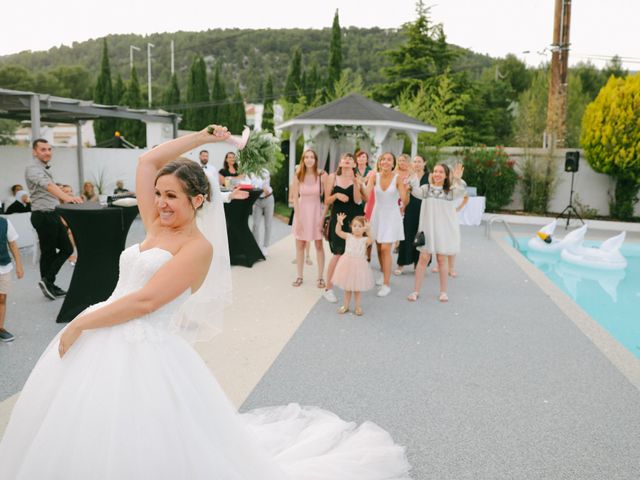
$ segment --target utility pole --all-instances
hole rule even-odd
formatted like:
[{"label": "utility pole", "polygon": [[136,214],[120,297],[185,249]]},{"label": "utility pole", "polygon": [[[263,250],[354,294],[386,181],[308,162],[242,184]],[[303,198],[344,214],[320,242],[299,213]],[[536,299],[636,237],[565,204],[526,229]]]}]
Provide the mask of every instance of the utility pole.
[{"label": "utility pole", "polygon": [[130,45],[130,73],[133,68],[133,50],[140,51],[140,48],[132,45]]},{"label": "utility pole", "polygon": [[552,55],[551,64],[546,127],[544,147],[549,148],[561,148],[565,146],[567,126],[566,124],[567,114],[568,74],[568,60],[570,44],[569,40],[571,0],[556,0],[555,7],[553,42],[551,46]]},{"label": "utility pole", "polygon": [[151,107],[152,103],[152,91],[151,68],[151,48],[155,46],[151,43],[147,43],[147,47],[148,79],[148,104],[149,108]]},{"label": "utility pole", "polygon": [[174,44],[174,40],[171,40],[171,76],[173,76],[175,69],[175,63]]}]

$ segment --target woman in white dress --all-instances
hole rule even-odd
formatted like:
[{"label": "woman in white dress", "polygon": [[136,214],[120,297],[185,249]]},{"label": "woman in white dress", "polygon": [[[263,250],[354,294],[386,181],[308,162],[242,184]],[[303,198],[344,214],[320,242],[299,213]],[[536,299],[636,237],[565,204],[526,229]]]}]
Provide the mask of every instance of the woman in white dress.
[{"label": "woman in white dress", "polygon": [[120,277],[111,298],[84,311],[53,339],[35,366],[15,406],[0,447],[0,480],[128,480],[132,479],[177,480],[380,479],[407,479],[408,466],[403,448],[394,444],[387,432],[368,422],[358,427],[320,409],[290,405],[237,414],[213,376],[186,339],[206,338],[218,327],[218,315],[205,315],[230,297],[230,269],[218,252],[225,249],[211,218],[222,206],[207,201],[212,189],[199,165],[186,159],[171,160],[203,144],[228,139],[226,128],[215,126],[210,133],[205,130],[167,142],[140,156],[135,184],[140,212],[147,234],[143,243],[127,248],[120,257]]},{"label": "woman in white dress", "polygon": [[367,199],[371,191],[375,191],[375,203],[370,221],[371,233],[378,246],[379,259],[383,274],[382,281],[377,280],[381,287],[376,296],[384,297],[390,293],[390,280],[392,261],[392,247],[394,242],[404,240],[404,231],[402,217],[399,206],[399,199],[404,204],[408,203],[408,191],[406,186],[394,170],[396,165],[395,157],[392,153],[386,152],[381,155],[378,162],[379,172],[369,177],[367,184]]},{"label": "woman in white dress", "polygon": [[416,174],[410,177],[411,196],[422,199],[418,231],[423,233],[425,237],[425,245],[418,247],[420,254],[416,270],[414,291],[406,298],[410,301],[416,301],[419,296],[424,274],[432,255],[436,255],[439,277],[440,290],[439,301],[448,302],[447,285],[447,278],[448,274],[447,261],[448,256],[455,255],[460,251],[460,230],[456,207],[466,192],[466,185],[462,179],[464,168],[461,164],[457,164],[453,170],[452,180],[449,168],[446,164],[437,164],[430,175],[428,183],[421,186]]}]

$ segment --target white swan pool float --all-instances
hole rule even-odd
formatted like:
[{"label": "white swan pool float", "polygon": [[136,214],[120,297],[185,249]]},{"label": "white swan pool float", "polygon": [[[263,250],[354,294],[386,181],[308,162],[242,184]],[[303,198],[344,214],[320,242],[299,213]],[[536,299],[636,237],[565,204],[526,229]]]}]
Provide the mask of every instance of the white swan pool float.
[{"label": "white swan pool float", "polygon": [[582,243],[582,239],[569,245],[561,251],[561,256],[562,260],[568,263],[596,269],[607,270],[624,270],[627,266],[627,261],[619,250],[625,240],[626,232],[620,234],[610,238],[602,243],[600,247],[585,247]]},{"label": "white swan pool float", "polygon": [[562,249],[566,248],[583,240],[587,230],[587,226],[585,225],[569,233],[563,238],[558,240],[553,237],[553,234],[557,225],[557,218],[539,230],[536,235],[529,240],[527,245],[529,250],[544,253],[559,253]]}]

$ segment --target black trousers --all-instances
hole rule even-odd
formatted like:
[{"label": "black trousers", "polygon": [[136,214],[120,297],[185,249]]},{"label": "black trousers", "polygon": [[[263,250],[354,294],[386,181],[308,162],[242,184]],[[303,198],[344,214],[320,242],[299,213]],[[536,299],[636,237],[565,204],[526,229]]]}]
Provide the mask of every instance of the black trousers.
[{"label": "black trousers", "polygon": [[62,223],[60,216],[55,211],[35,211],[31,213],[31,222],[38,235],[40,250],[40,277],[54,284],[56,275],[69,256],[73,253],[73,248],[68,235],[67,229]]}]

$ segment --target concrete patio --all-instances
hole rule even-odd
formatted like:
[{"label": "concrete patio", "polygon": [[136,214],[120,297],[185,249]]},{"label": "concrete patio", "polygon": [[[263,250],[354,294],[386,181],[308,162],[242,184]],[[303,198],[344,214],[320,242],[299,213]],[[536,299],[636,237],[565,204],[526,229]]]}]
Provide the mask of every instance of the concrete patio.
[{"label": "concrete patio", "polygon": [[[227,311],[225,332],[210,343],[197,345],[198,350],[239,410],[293,402],[319,406],[356,422],[372,420],[391,432],[396,442],[406,445],[414,479],[640,479],[640,360],[622,348],[566,297],[503,241],[502,227],[495,227],[495,239],[486,239],[482,227],[463,227],[463,249],[456,262],[460,276],[450,281],[448,304],[437,303],[437,276],[429,274],[418,302],[410,303],[404,299],[412,289],[413,273],[392,278],[392,294],[382,299],[369,292],[363,296],[364,317],[335,314],[336,305],[325,302],[315,284],[315,265],[306,267],[304,285],[297,290],[289,285],[295,276],[293,240],[286,225],[275,222],[277,242],[270,247],[268,259],[249,269],[234,266],[234,305]],[[4,428],[17,394],[44,347],[62,326],[53,322],[62,301],[47,301],[36,287],[37,273],[27,258],[27,272],[10,297],[7,326],[17,337],[13,344],[0,344],[0,433]],[[138,220],[129,235],[129,245],[142,239],[143,233]],[[72,267],[63,268],[60,285],[67,285]],[[515,231],[530,235],[536,227],[518,226]],[[590,231],[589,238],[601,238],[607,233]],[[627,241],[640,241],[636,232]]]}]

